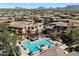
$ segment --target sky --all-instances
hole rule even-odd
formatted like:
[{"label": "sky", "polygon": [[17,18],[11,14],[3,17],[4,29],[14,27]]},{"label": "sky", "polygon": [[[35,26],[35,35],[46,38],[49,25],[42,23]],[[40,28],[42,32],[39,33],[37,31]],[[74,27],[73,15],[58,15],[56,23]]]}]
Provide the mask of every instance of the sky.
[{"label": "sky", "polygon": [[50,8],[51,7],[55,8],[58,7],[64,7],[68,5],[79,5],[79,3],[0,3],[0,8],[11,8],[20,7],[30,9],[41,7]]}]

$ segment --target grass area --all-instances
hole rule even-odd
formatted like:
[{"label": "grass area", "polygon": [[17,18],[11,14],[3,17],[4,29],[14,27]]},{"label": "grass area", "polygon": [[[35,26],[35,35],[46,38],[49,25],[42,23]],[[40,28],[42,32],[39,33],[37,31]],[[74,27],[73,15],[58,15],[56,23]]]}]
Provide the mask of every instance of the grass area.
[{"label": "grass area", "polygon": [[75,34],[79,35],[79,27],[72,29]]}]

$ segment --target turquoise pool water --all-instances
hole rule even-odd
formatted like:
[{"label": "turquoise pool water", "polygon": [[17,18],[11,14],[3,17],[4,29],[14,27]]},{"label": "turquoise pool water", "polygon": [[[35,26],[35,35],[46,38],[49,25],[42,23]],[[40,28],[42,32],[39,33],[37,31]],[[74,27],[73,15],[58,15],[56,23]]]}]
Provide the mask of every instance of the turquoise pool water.
[{"label": "turquoise pool water", "polygon": [[46,45],[50,47],[56,44],[49,41],[44,39],[45,40],[40,40],[30,43],[27,39],[23,41],[22,42],[24,47],[33,53],[39,52],[41,49],[39,47],[43,45]]}]

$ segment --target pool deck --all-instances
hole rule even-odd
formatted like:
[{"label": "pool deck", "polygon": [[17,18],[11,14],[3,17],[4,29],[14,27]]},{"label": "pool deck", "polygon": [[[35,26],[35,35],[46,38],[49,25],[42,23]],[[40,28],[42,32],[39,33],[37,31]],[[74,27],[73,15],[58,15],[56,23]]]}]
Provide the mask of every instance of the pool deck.
[{"label": "pool deck", "polygon": [[[28,50],[24,50],[24,48],[23,48],[21,43],[20,45],[18,40],[17,45],[18,47],[19,45],[22,55],[20,56],[30,56],[28,55],[29,51]],[[33,56],[37,56],[40,55],[40,54],[45,52],[48,48],[46,46],[42,48],[45,49],[41,52],[39,52],[33,55]]]},{"label": "pool deck", "polygon": [[[29,55],[28,55],[28,51],[23,49],[23,47],[20,47],[22,46],[18,44],[18,45],[20,48],[22,55],[20,56],[31,56]],[[38,53],[33,55],[33,56],[37,56],[41,54],[42,53],[44,53],[44,51]]]},{"label": "pool deck", "polygon": [[21,47],[21,46],[17,41],[17,46],[19,46],[22,54],[21,56],[29,56],[28,53],[28,51],[23,49],[23,47]]},{"label": "pool deck", "polygon": [[[41,52],[39,52],[31,56],[37,56],[38,56],[42,55],[46,53],[46,51],[48,51],[47,55],[48,54],[49,57],[51,52],[49,53],[49,50],[53,51],[50,49],[54,49],[52,48],[56,47],[56,45],[53,46],[49,48],[45,47],[42,48],[45,49]],[[23,50],[25,49],[21,46],[22,45],[17,42],[17,46],[19,46],[22,54],[21,56],[29,56],[31,55],[28,55],[29,51],[27,50]],[[64,51],[64,50],[59,47],[59,46],[63,45],[61,44],[59,44],[55,41],[48,40],[51,42],[53,42],[57,43],[58,47],[59,48],[63,51]],[[57,52],[53,53],[55,54],[57,54],[55,53],[60,54],[60,51],[59,53]],[[59,50],[60,49],[54,48],[57,49],[59,52]],[[63,53],[62,51],[62,55],[63,55]],[[53,56],[55,55],[51,55]],[[56,51],[57,50],[55,50],[55,51]]]}]

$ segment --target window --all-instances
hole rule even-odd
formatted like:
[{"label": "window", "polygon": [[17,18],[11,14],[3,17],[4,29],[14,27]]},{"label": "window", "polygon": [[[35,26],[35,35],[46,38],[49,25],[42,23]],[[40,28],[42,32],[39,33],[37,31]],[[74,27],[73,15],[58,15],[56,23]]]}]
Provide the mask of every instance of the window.
[{"label": "window", "polygon": [[28,31],[30,28],[31,27],[28,27]]},{"label": "window", "polygon": [[34,29],[34,27],[31,28]]}]

